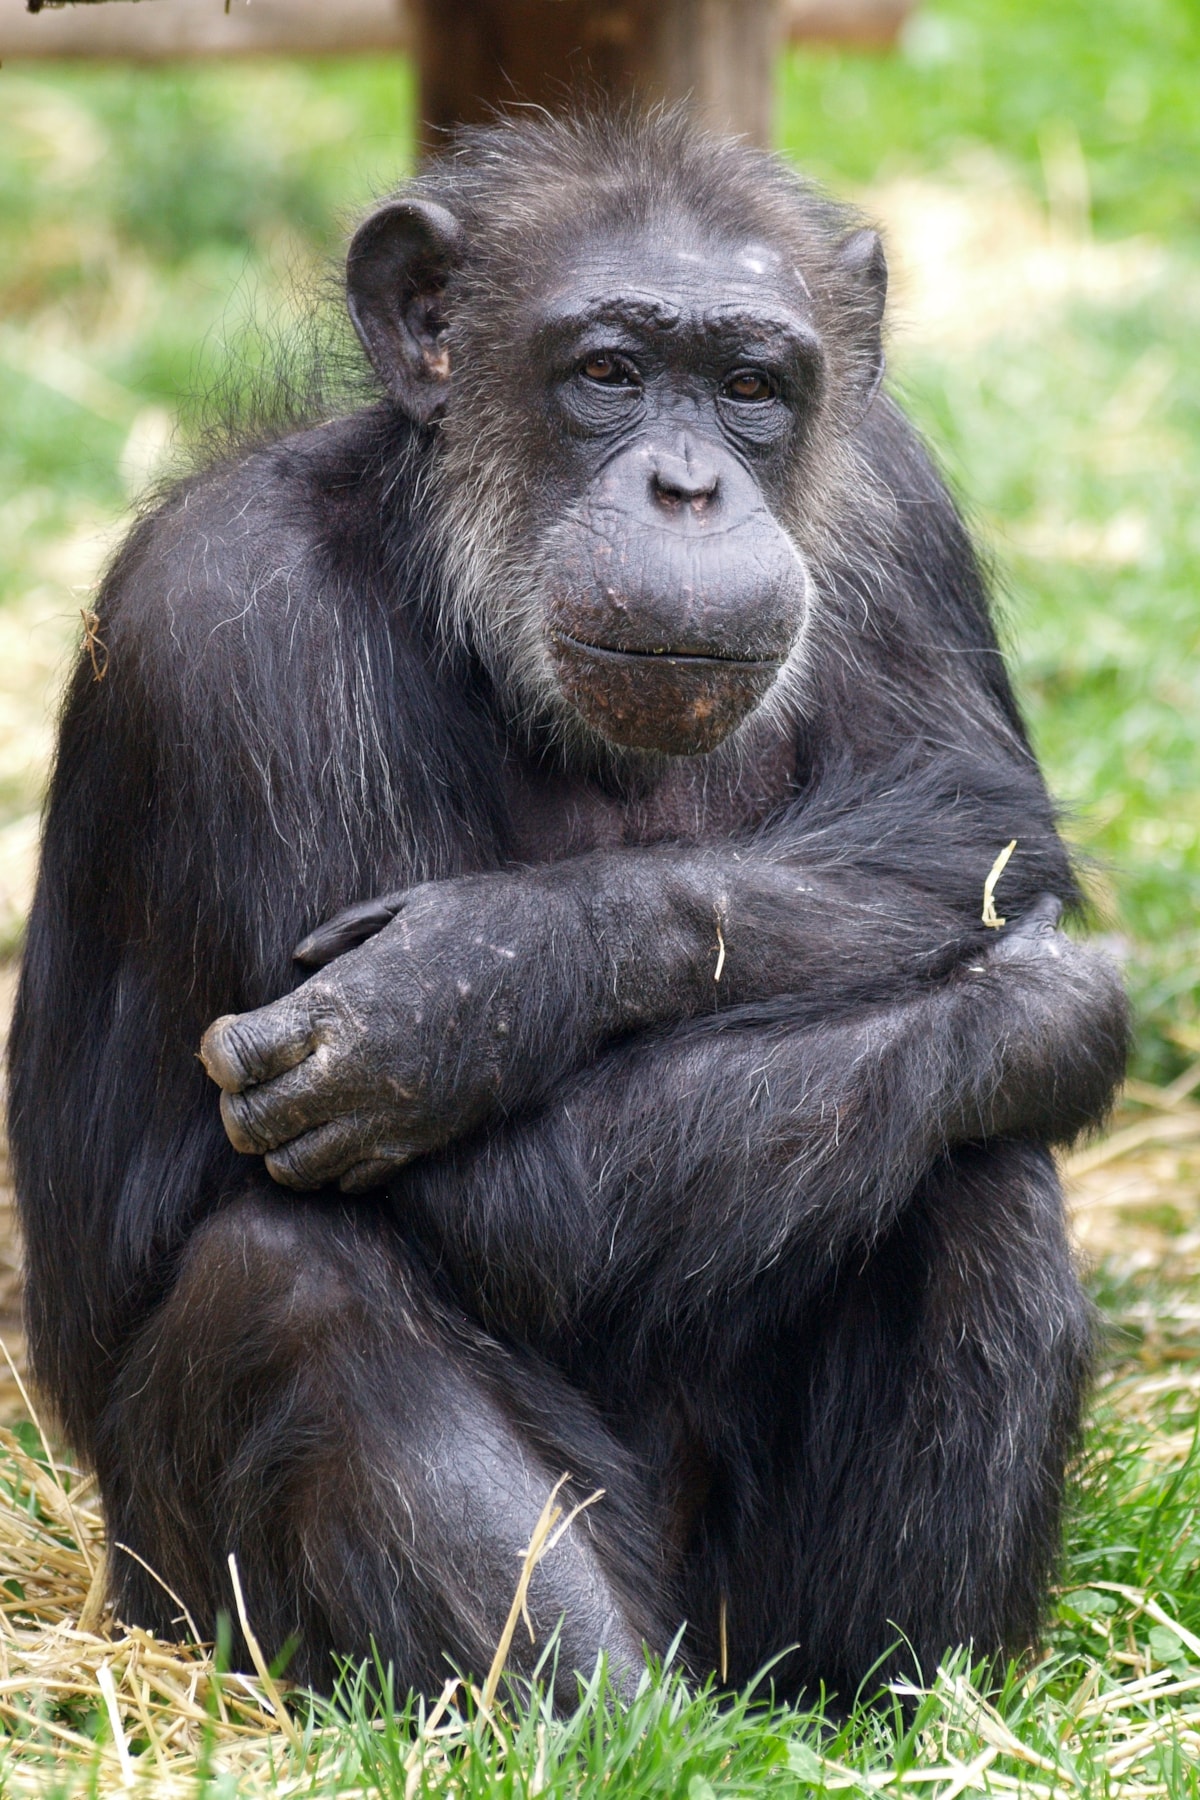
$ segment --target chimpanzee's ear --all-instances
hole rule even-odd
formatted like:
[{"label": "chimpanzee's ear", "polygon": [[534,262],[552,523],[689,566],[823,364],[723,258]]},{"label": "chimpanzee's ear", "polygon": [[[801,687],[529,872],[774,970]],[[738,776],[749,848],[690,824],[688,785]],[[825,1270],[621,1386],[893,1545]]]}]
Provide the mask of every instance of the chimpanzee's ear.
[{"label": "chimpanzee's ear", "polygon": [[372,214],[356,231],[347,254],[347,304],[354,326],[379,376],[406,413],[418,423],[427,423],[442,410],[448,397],[450,374],[449,351],[443,339],[447,322],[442,299],[447,282],[460,254],[463,231],[451,213],[437,204],[414,198],[392,202]]},{"label": "chimpanzee's ear", "polygon": [[865,340],[860,380],[861,404],[864,412],[883,380],[885,361],[882,336],[882,326],[888,283],[887,265],[880,235],[870,227],[854,231],[838,247],[838,266],[854,296],[856,322],[861,339]]}]

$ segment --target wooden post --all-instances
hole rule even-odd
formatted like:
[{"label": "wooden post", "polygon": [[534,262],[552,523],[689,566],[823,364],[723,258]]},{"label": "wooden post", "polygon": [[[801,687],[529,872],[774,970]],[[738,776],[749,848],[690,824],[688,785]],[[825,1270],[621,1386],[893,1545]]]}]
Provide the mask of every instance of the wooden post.
[{"label": "wooden post", "polygon": [[636,95],[646,100],[690,98],[699,114],[719,129],[736,131],[765,146],[771,140],[772,68],[782,29],[778,0],[408,0],[420,80],[418,107],[424,148],[436,148],[442,133],[456,123],[485,121],[494,109],[525,101],[559,111],[571,95]]}]

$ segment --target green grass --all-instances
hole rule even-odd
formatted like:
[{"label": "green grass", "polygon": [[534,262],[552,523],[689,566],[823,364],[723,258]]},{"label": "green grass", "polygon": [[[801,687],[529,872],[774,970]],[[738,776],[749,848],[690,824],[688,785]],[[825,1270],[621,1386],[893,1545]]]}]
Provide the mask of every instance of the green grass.
[{"label": "green grass", "polygon": [[935,0],[920,7],[903,32],[898,56],[793,53],[781,81],[781,139],[788,152],[832,184],[869,183],[904,169],[942,170],[980,144],[1005,156],[1033,188],[1044,179],[1045,165],[1075,136],[1087,158],[1097,228],[1109,235],[1153,234],[1170,238],[1200,236],[1200,196],[1195,177],[1200,140],[1195,74],[1200,55],[1200,11],[1188,0],[971,0]]}]

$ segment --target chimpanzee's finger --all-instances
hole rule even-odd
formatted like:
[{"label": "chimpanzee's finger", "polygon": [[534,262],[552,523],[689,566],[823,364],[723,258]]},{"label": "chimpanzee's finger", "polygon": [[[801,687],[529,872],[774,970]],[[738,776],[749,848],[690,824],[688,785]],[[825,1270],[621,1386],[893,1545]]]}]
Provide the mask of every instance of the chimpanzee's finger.
[{"label": "chimpanzee's finger", "polygon": [[222,1092],[220,1104],[221,1116],[232,1147],[245,1154],[263,1154],[331,1120],[345,1109],[326,1092],[323,1078],[332,1058],[322,1045],[313,1054],[284,1074],[239,1092]]},{"label": "chimpanzee's finger", "polygon": [[1063,909],[1060,901],[1052,894],[1042,894],[1017,918],[1012,919],[1000,933],[988,953],[990,963],[1025,963],[1031,958],[1060,959],[1067,942],[1058,928]]},{"label": "chimpanzee's finger", "polygon": [[396,916],[408,896],[402,891],[354,904],[338,913],[307,936],[297,945],[293,953],[294,959],[308,967],[319,968],[378,933]]},{"label": "chimpanzee's finger", "polygon": [[1056,931],[1062,916],[1063,906],[1061,900],[1051,893],[1046,892],[1038,895],[1027,909],[1018,917],[1008,923],[1003,934],[1005,938],[1035,938],[1049,936]]},{"label": "chimpanzee's finger", "polygon": [[311,1000],[302,988],[276,1002],[252,1012],[220,1017],[207,1029],[201,1042],[200,1057],[209,1076],[226,1092],[237,1092],[248,1086],[270,1079],[298,1065],[316,1047],[315,1024]]},{"label": "chimpanzee's finger", "polygon": [[[367,1122],[356,1115],[350,1115],[309,1132],[266,1156],[265,1165],[271,1176],[282,1185],[299,1190],[309,1190],[333,1183],[354,1168],[374,1159],[379,1138]],[[394,1159],[394,1167],[404,1160],[402,1153]]]}]

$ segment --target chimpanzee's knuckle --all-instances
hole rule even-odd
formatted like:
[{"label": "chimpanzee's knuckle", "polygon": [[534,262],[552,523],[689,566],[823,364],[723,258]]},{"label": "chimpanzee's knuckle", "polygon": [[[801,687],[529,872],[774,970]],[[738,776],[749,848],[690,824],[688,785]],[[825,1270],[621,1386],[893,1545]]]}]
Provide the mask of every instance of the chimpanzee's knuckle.
[{"label": "chimpanzee's knuckle", "polygon": [[[328,1103],[320,1088],[306,1078],[299,1086],[290,1071],[285,1076],[239,1095],[222,1096],[223,1116],[234,1121],[246,1144],[235,1145],[260,1154],[274,1149],[322,1122]],[[308,1064],[302,1073],[307,1078]]]},{"label": "chimpanzee's knuckle", "polygon": [[290,1010],[284,1007],[272,1006],[257,1012],[241,1015],[230,1029],[233,1059],[243,1074],[244,1085],[260,1082],[277,1061],[280,1047],[292,1033]]},{"label": "chimpanzee's knuckle", "polygon": [[369,1158],[355,1164],[340,1177],[338,1184],[341,1191],[347,1193],[363,1193],[386,1184],[389,1177],[411,1159],[411,1150],[390,1149],[386,1151],[374,1150]]},{"label": "chimpanzee's knuckle", "polygon": [[336,1016],[335,991],[334,983],[327,971],[321,971],[306,982],[301,990],[314,1032],[320,1037],[329,1019]]},{"label": "chimpanzee's knuckle", "polygon": [[1072,959],[1077,952],[1077,947],[1062,933],[1048,926],[1044,928],[1002,936],[990,952],[989,961],[992,965],[1008,965],[1028,968],[1034,964],[1050,965]]},{"label": "chimpanzee's knuckle", "polygon": [[364,996],[360,991],[360,984],[348,981],[343,974],[331,972],[329,977],[309,986],[305,991],[312,1021],[313,1036],[318,1044],[332,1050],[344,1049],[362,1035],[364,1027]]},{"label": "chimpanzee's knuckle", "polygon": [[319,1179],[312,1179],[285,1150],[268,1155],[265,1159],[265,1166],[272,1179],[280,1185],[298,1192],[311,1191],[323,1185]]}]

